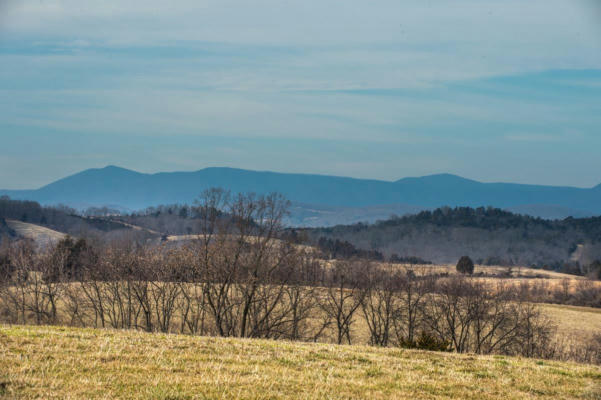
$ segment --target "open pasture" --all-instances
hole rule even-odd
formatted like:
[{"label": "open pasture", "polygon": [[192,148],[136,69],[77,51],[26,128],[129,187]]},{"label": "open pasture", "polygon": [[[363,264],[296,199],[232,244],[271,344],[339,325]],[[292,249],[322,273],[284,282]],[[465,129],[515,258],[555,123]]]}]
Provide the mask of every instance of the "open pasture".
[{"label": "open pasture", "polygon": [[601,367],[498,356],[477,356],[357,346],[348,346],[280,341],[214,338],[136,332],[57,327],[10,326],[2,325],[0,329],[0,395],[8,398],[89,399],[125,398],[134,399],[274,399],[287,398],[308,399],[319,398],[342,399],[533,399],[544,398],[567,399],[595,399],[601,397]]}]

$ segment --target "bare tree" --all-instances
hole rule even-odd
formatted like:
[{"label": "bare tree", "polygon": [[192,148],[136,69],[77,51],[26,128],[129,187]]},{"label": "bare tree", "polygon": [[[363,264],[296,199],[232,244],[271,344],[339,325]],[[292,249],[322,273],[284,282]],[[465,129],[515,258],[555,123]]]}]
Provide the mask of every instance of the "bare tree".
[{"label": "bare tree", "polygon": [[394,295],[397,296],[397,307],[393,316],[393,322],[397,343],[413,343],[420,329],[423,330],[424,310],[425,303],[429,295],[432,293],[435,281],[434,277],[424,271],[418,275],[414,272],[421,270],[415,267],[405,268],[397,273],[395,281],[397,288]]},{"label": "bare tree", "polygon": [[32,242],[22,240],[8,246],[7,250],[7,260],[9,264],[6,269],[8,276],[3,279],[6,282],[1,286],[3,301],[7,310],[6,312],[9,316],[10,322],[25,324],[29,322],[27,310],[29,278],[29,274],[35,272],[35,250]]},{"label": "bare tree", "polygon": [[364,282],[364,292],[362,298],[361,306],[362,312],[370,332],[370,344],[378,346],[388,346],[390,339],[390,334],[393,327],[394,316],[398,313],[398,297],[396,291],[398,288],[398,274],[394,273],[391,267],[385,268],[372,266],[366,273],[366,278]]},{"label": "bare tree", "polygon": [[355,261],[336,261],[329,272],[329,278],[326,282],[325,294],[321,297],[320,306],[323,311],[328,318],[333,321],[336,329],[336,343],[341,344],[345,341],[351,345],[351,327],[354,321],[355,313],[362,303],[365,292],[361,286],[362,277],[360,275],[361,268],[356,267],[361,262]]},{"label": "bare tree", "polygon": [[437,283],[435,293],[430,299],[424,313],[424,320],[429,330],[435,333],[442,340],[450,340],[455,351],[461,353],[469,351],[469,345],[470,331],[472,320],[471,310],[475,299],[472,293],[473,288],[467,279],[458,276],[454,276]]}]

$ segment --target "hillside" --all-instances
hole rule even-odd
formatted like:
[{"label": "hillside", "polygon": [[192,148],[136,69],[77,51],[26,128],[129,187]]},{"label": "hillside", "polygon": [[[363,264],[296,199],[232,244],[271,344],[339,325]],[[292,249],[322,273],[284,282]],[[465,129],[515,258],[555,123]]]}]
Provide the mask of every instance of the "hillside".
[{"label": "hillside", "polygon": [[[72,236],[106,236],[111,235],[115,237],[122,234],[127,234],[135,229],[119,221],[112,221],[106,218],[84,217],[76,214],[75,210],[63,206],[53,207],[42,207],[39,203],[32,201],[22,201],[0,198],[0,219],[11,221],[5,229],[13,229],[20,236],[32,238],[40,237],[55,238],[66,233]],[[137,230],[136,235],[152,236],[152,233]]]},{"label": "hillside", "polygon": [[[405,178],[393,182],[318,175],[274,173],[227,168],[208,168],[193,172],[180,172],[145,174],[113,166],[100,169],[90,169],[62,179],[36,190],[0,191],[0,195],[4,194],[16,199],[34,200],[46,204],[62,203],[79,208],[108,205],[125,209],[139,209],[160,204],[191,203],[205,189],[212,187],[222,187],[235,192],[254,192],[258,193],[279,192],[298,206],[293,220],[296,224],[310,226],[356,222],[351,219],[363,214],[367,221],[371,221],[398,212],[402,213],[445,206],[492,206],[505,209],[512,209],[543,217],[589,216],[601,214],[601,191],[599,187],[588,189],[497,183],[483,183],[447,174],[434,175],[418,178]],[[380,207],[380,210],[356,210],[356,208]],[[320,214],[328,214],[329,218],[320,218]],[[306,218],[305,213],[313,214]]]},{"label": "hillside", "polygon": [[357,248],[365,250],[376,250],[388,257],[395,254],[401,257],[414,256],[437,263],[454,263],[463,255],[469,255],[479,263],[491,265],[516,265],[557,266],[562,263],[570,263],[587,265],[601,258],[601,218],[569,219],[558,221],[551,221],[515,214],[498,209],[443,208],[432,211],[425,211],[415,215],[393,218],[372,224],[341,225],[333,227],[303,230],[316,242],[321,238],[343,241],[347,241]]},{"label": "hillside", "polygon": [[52,245],[64,238],[65,234],[42,226],[13,220],[7,220],[7,224],[18,236],[33,240],[36,243],[43,246]]},{"label": "hillside", "polygon": [[[445,208],[415,214],[385,219],[372,224],[359,223],[320,228],[290,228],[284,234],[299,243],[316,246],[329,258],[365,257],[379,261],[390,260],[397,262],[423,263],[428,261],[438,264],[455,263],[462,255],[470,255],[478,264],[548,267],[570,273],[585,273],[584,268],[601,258],[601,217],[558,220],[545,220],[492,208]],[[164,205],[125,215],[92,216],[86,217],[63,207],[42,207],[37,202],[0,199],[0,216],[13,225],[0,226],[3,233],[13,237],[16,231],[24,231],[20,236],[34,238],[53,237],[43,234],[46,228],[73,236],[111,239],[124,238],[144,241],[164,236],[200,234],[200,221],[196,209],[190,206]],[[328,214],[317,217],[303,214],[308,217],[335,222],[336,218]],[[373,207],[374,213],[382,212],[379,208]],[[352,220],[352,210],[347,217]]]},{"label": "hillside", "polygon": [[274,341],[229,339],[153,334],[139,332],[50,327],[4,326],[0,330],[0,394],[10,398],[58,398],[62,399],[91,398],[189,399],[196,398],[274,399],[280,398],[381,399],[528,399],[532,398],[587,399],[599,398],[601,394],[601,367],[504,357],[487,357],[357,346],[342,346]]}]

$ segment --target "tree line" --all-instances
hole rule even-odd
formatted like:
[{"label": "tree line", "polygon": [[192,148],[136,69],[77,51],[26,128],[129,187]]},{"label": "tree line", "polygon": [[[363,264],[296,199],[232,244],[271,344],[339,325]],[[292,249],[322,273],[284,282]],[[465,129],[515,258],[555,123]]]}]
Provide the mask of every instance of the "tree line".
[{"label": "tree line", "polygon": [[[553,221],[517,214],[494,208],[444,207],[433,211],[424,211],[414,215],[395,217],[372,224],[362,223],[323,228],[308,228],[299,231],[315,243],[326,240],[348,243],[358,249],[380,253],[385,259],[397,254],[402,258],[411,256],[439,263],[449,263],[455,261],[464,254],[469,253],[479,264],[513,266],[524,265],[583,275],[589,272],[589,266],[601,259],[601,217],[558,220]],[[572,259],[578,248],[582,248],[577,260]]]},{"label": "tree line", "polygon": [[[552,221],[520,215],[494,208],[444,207],[433,211],[424,211],[412,216],[396,217],[373,224],[359,224],[326,228],[304,229],[290,228],[284,233],[290,237],[304,238],[304,242],[320,248],[324,254],[336,258],[369,258],[375,261],[406,262],[420,264],[453,262],[468,252],[479,264],[512,266],[525,265],[574,274],[598,276],[599,272],[596,266],[601,259],[601,217]],[[107,237],[138,236],[138,240],[147,239],[149,235],[191,235],[199,232],[198,221],[201,217],[196,206],[184,205],[162,205],[127,214],[107,208],[91,208],[81,213],[66,206],[44,207],[35,202],[11,200],[4,196],[0,201],[0,218],[15,219],[42,225],[77,236],[93,234]],[[142,230],[131,229],[132,225],[146,229],[145,234]],[[228,217],[224,211],[222,218]]]}]

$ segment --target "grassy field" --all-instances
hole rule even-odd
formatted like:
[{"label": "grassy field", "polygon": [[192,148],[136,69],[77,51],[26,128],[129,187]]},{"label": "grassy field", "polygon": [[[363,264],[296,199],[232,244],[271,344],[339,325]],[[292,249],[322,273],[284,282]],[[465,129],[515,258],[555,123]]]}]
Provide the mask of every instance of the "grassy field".
[{"label": "grassy field", "polygon": [[238,398],[242,399],[313,398],[348,399],[441,399],[450,398],[473,399],[601,399],[601,367],[503,357],[484,357],[356,346],[341,346],[256,340],[228,339],[152,334],[138,332],[48,327],[0,326],[0,398],[140,398],[149,399]]},{"label": "grassy field", "polygon": [[[515,279],[534,278],[560,280],[564,279],[575,280],[584,280],[584,277],[546,270],[527,267],[516,267],[475,265],[474,274],[497,275],[502,275],[507,278]],[[452,264],[440,264],[417,266],[413,266],[406,264],[392,264],[401,267],[412,269],[419,275],[422,274],[442,273],[457,274],[456,265]],[[509,270],[512,273],[508,274]]]},{"label": "grassy field", "polygon": [[16,232],[20,236],[33,240],[37,243],[43,245],[55,244],[66,236],[65,234],[42,226],[14,220],[7,220],[8,226]]},{"label": "grassy field", "polygon": [[541,304],[542,309],[547,317],[551,319],[558,329],[557,333],[559,337],[574,340],[579,340],[591,338],[594,334],[601,334],[601,309],[594,308],[563,305],[545,304]]}]

